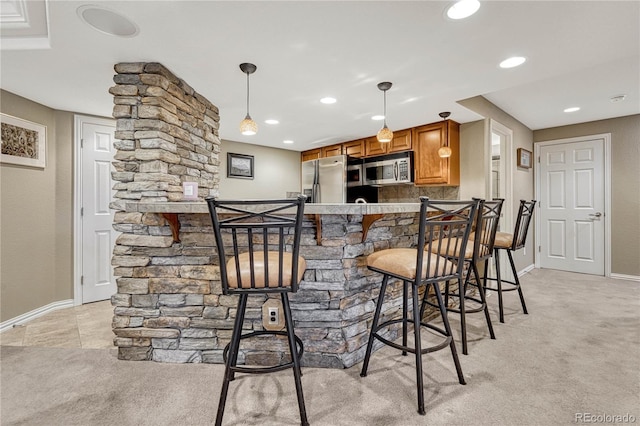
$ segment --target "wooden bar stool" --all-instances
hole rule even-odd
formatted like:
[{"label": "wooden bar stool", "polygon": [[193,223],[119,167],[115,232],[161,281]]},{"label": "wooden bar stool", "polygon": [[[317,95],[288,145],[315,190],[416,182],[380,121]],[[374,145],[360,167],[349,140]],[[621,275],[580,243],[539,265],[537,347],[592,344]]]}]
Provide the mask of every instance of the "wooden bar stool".
[{"label": "wooden bar stool", "polygon": [[[206,198],[212,220],[219,260],[222,288],[224,295],[239,294],[239,299],[231,341],[224,350],[225,371],[215,425],[221,426],[230,382],[236,372],[257,374],[279,371],[291,367],[293,372],[302,426],[308,424],[301,381],[300,358],[303,352],[302,341],[295,336],[289,301],[288,293],[296,291],[306,268],[305,259],[299,256],[300,241],[304,207],[306,197],[302,195],[295,199],[273,200],[223,201],[212,198]],[[287,337],[292,362],[268,367],[237,366],[240,340],[266,334],[282,335]],[[254,331],[243,335],[242,330],[248,295],[279,293],[282,300],[286,331]]]},{"label": "wooden bar stool", "polygon": [[[381,250],[368,256],[367,263],[369,269],[383,274],[383,280],[375,311],[361,374],[362,378],[366,376],[373,344],[376,339],[389,346],[401,350],[403,355],[410,352],[415,354],[418,401],[418,414],[425,415],[422,355],[434,351],[449,347],[452,355],[460,384],[466,384],[458,358],[440,288],[440,283],[455,279],[462,287],[463,262],[455,262],[435,253],[446,252],[454,253],[458,257],[463,259],[478,201],[431,201],[426,197],[420,197],[421,208],[417,248],[400,248]],[[379,324],[382,306],[389,278],[401,279],[404,285],[402,318],[389,320]],[[425,297],[427,297],[429,286],[433,287],[444,328],[422,322],[418,298],[418,288],[425,285]],[[403,333],[401,345],[385,338],[380,332],[383,328],[402,322]],[[445,337],[440,343],[429,347],[422,348],[421,330],[423,326]],[[414,324],[414,347],[409,347],[407,341],[408,323]],[[412,287],[412,318],[408,317],[408,286]]]},{"label": "wooden bar stool", "polygon": [[[491,340],[496,338],[494,333],[488,308],[484,288],[486,284],[486,273],[489,259],[493,252],[494,243],[501,211],[503,199],[488,201],[478,199],[478,207],[474,221],[474,229],[470,236],[464,255],[463,262],[465,262],[467,271],[466,278],[462,287],[450,286],[450,282],[446,283],[444,298],[447,311],[460,313],[461,329],[462,351],[466,356],[468,352],[466,325],[466,313],[484,312]],[[437,253],[444,255],[449,259],[458,263],[459,259],[455,253]],[[458,308],[449,306],[449,297],[458,298],[459,302]],[[483,261],[485,273],[481,281],[478,265]],[[469,286],[477,287],[477,294],[472,296],[469,292]],[[424,297],[422,311],[426,305],[436,306]],[[473,306],[467,306],[467,302],[471,302]]]},{"label": "wooden bar stool", "polygon": [[[512,254],[513,252],[522,248],[525,246],[527,236],[530,223],[533,216],[536,200],[529,201],[521,200],[517,218],[513,233],[497,232],[495,237],[494,250],[494,258],[496,273],[496,277],[488,277],[485,279],[497,282],[497,289],[485,286],[485,290],[497,291],[499,304],[499,318],[501,323],[504,323],[503,292],[517,290],[519,295],[524,314],[528,314],[523,294]],[[500,263],[499,254],[500,250],[506,251],[508,256],[514,278],[514,281],[502,279],[500,273]],[[507,288],[503,288],[503,284],[508,284]]]}]

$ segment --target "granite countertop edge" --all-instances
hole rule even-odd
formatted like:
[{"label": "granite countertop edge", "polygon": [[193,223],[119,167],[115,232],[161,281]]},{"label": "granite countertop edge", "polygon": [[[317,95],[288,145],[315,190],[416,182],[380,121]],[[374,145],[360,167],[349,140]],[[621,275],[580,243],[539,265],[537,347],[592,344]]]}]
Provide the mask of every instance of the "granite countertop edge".
[{"label": "granite countertop edge", "polygon": [[[420,203],[377,203],[359,204],[349,203],[339,204],[307,203],[305,206],[305,214],[316,214],[355,215],[378,214],[409,213],[419,212],[420,207]],[[126,203],[126,212],[166,213],[189,214],[204,214],[208,213],[207,203],[203,201],[196,201],[192,202],[130,202]]]}]

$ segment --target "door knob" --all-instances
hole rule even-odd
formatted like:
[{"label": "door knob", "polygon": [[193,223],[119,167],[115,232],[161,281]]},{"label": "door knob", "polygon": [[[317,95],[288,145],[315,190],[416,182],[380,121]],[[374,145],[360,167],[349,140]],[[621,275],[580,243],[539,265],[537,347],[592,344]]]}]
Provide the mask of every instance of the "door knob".
[{"label": "door knob", "polygon": [[590,217],[596,218],[600,218],[602,215],[602,213],[601,212],[597,212],[593,214],[589,214]]}]

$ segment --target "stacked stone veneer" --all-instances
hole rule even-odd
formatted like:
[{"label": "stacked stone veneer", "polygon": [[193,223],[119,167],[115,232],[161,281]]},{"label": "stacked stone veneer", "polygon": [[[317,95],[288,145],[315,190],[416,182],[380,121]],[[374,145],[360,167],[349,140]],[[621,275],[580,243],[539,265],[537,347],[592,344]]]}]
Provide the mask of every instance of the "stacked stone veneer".
[{"label": "stacked stone veneer", "polygon": [[[151,213],[118,213],[115,218],[122,233],[113,254],[119,292],[113,297],[115,342],[121,359],[173,362],[200,362],[221,363],[223,349],[230,340],[237,304],[237,296],[222,295],[215,244],[209,216],[205,214],[179,214],[181,243],[172,243],[170,228],[161,216]],[[322,245],[317,245],[315,221],[305,219],[300,253],[307,260],[307,268],[299,292],[290,295],[296,334],[304,341],[303,365],[340,368],[352,366],[363,359],[376,300],[380,289],[381,276],[366,269],[366,256],[374,251],[390,247],[407,247],[416,245],[417,224],[414,213],[387,215],[373,224],[369,231],[366,241],[362,242],[362,215],[322,215]],[[269,337],[269,341],[259,338],[243,340],[239,363],[258,364],[277,363],[289,356],[285,341]],[[244,327],[246,331],[262,329],[262,306],[267,296],[250,296]],[[385,299],[384,318],[399,315],[402,295],[400,283],[389,286],[392,297]],[[398,328],[393,328],[389,337],[397,337]]]},{"label": "stacked stone veneer", "polygon": [[198,182],[200,199],[218,193],[220,140],[218,135],[219,121],[218,108],[159,63],[121,63],[115,65],[114,87],[109,90],[114,96],[113,116],[117,119],[116,130],[115,157],[113,179],[118,182],[115,186],[115,201],[112,206],[115,210],[125,210],[124,205],[127,201],[180,201],[183,196],[182,182]]}]

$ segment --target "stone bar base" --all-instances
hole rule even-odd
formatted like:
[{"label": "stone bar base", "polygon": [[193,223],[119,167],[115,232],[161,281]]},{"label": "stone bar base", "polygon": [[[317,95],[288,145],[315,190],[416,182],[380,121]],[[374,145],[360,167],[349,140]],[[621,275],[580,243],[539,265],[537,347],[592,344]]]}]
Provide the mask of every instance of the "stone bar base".
[{"label": "stone bar base", "polygon": [[[160,213],[130,211],[116,213],[116,228],[122,233],[116,243],[113,259],[119,292],[111,298],[114,309],[113,327],[119,359],[185,363],[190,362],[223,363],[223,348],[229,343],[237,306],[237,296],[222,295],[216,250],[209,215],[202,213],[179,213],[179,242],[175,242],[168,222]],[[290,295],[296,333],[304,342],[303,366],[340,368],[349,367],[363,360],[374,310],[382,279],[381,275],[369,271],[366,266],[366,256],[375,251],[387,248],[415,246],[418,232],[417,215],[414,205],[403,212],[386,214],[372,224],[363,243],[363,214],[324,214],[320,216],[322,228],[321,245],[317,243],[315,214],[308,214],[303,225],[301,252],[308,264],[299,292]],[[239,363],[254,364],[275,364],[289,357],[286,341],[269,337],[248,339],[242,343]],[[263,306],[268,296],[250,296],[244,326],[247,331],[263,329]],[[390,284],[383,312],[383,320],[400,315],[402,303],[402,282]],[[389,338],[394,339],[398,336],[399,326],[389,331]]]}]

